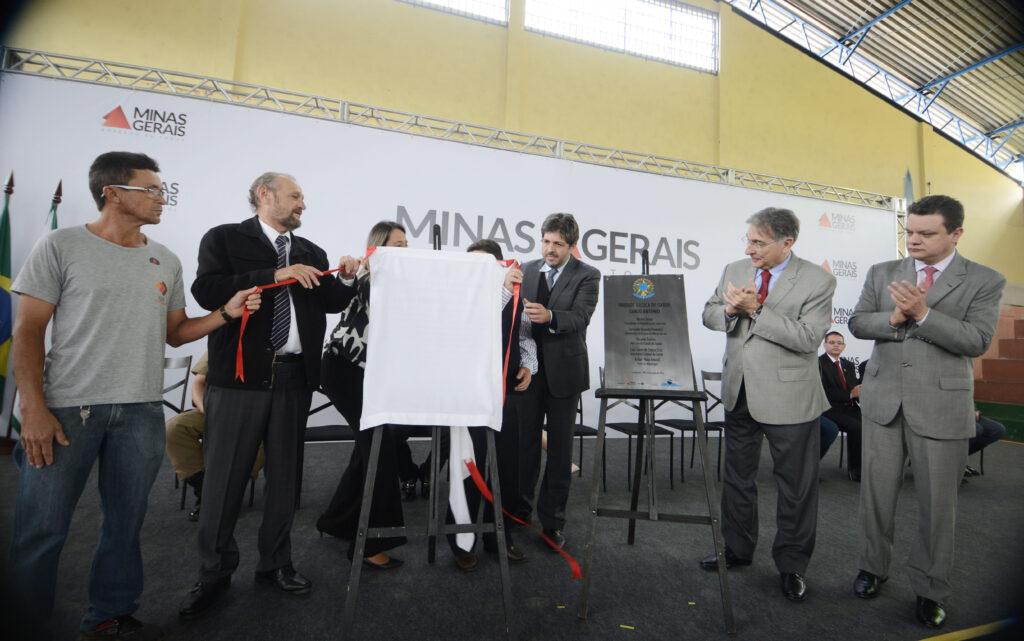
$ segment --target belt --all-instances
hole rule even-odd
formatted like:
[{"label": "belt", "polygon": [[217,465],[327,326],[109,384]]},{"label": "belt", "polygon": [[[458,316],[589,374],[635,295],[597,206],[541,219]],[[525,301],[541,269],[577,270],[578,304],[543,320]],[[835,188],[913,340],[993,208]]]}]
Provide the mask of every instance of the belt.
[{"label": "belt", "polygon": [[273,365],[296,363],[303,361],[302,353],[298,354],[274,354]]}]

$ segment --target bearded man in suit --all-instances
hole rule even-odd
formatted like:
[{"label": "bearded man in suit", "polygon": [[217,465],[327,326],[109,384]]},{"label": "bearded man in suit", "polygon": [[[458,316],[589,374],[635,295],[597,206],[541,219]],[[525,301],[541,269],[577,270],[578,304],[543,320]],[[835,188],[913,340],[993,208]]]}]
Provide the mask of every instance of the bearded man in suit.
[{"label": "bearded man in suit", "polygon": [[559,547],[565,546],[564,528],[571,477],[571,451],[574,419],[581,393],[589,388],[589,364],[586,343],[586,330],[597,303],[600,274],[597,269],[582,262],[571,254],[579,238],[579,227],[572,214],[556,213],[548,216],[542,225],[542,258],[525,263],[522,268],[523,280],[521,291],[524,298],[524,312],[532,323],[538,358],[538,369],[524,395],[520,448],[520,516],[527,520],[534,501],[534,490],[540,471],[541,431],[548,431],[547,460],[536,508],[545,535]]},{"label": "bearded man in suit", "polygon": [[867,599],[876,597],[888,574],[892,553],[895,511],[908,455],[919,503],[918,540],[911,553],[907,569],[917,599],[916,616],[925,626],[937,628],[947,619],[943,603],[950,595],[955,533],[957,492],[966,464],[969,440],[975,433],[973,402],[973,359],[986,351],[995,332],[1005,278],[996,271],[966,259],[955,249],[963,230],[964,210],[962,204],[949,196],[932,195],[910,204],[906,226],[907,258],[871,266],[849,326],[855,337],[876,341],[863,377],[861,397],[864,460],[859,512],[861,540],[860,571],[854,582],[856,596]]},{"label": "bearded man in suit", "polygon": [[[777,531],[772,550],[785,598],[803,602],[808,590],[803,577],[815,546],[820,445],[819,418],[829,406],[818,370],[817,349],[831,323],[832,297],[837,283],[834,277],[819,266],[797,257],[791,250],[799,232],[799,221],[793,211],[768,207],[749,217],[745,253],[749,258],[727,264],[719,284],[704,308],[703,323],[707,328],[727,333],[722,386],[725,421],[726,454],[722,500],[722,531],[725,542],[724,561],[727,568],[750,565],[758,537],[757,478],[762,438],[768,438],[778,490]],[[703,559],[700,567],[714,572],[719,567],[717,555]]]}]

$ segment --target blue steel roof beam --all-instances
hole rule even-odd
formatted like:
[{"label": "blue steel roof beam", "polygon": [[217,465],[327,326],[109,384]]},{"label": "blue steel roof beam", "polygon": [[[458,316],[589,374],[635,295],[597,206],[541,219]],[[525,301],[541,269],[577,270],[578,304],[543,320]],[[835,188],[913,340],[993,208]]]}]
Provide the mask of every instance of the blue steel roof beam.
[{"label": "blue steel roof beam", "polygon": [[[999,157],[989,158],[985,153],[991,146],[986,149],[979,144],[969,144],[981,140],[982,132],[966,123],[913,88],[856,52],[851,54],[851,59],[877,73],[871,74],[867,82],[851,75],[850,65],[838,65],[835,58],[825,56],[843,45],[835,39],[772,0],[719,0],[730,5],[736,11],[781,38],[803,49],[869,89],[887,97],[894,104],[930,124],[952,139],[996,168],[1001,169],[1024,186],[1024,162],[1006,162],[1005,158],[1010,156],[1004,148],[999,151]],[[768,12],[778,17],[779,24],[788,24],[795,18],[801,27],[804,38],[792,37],[779,31],[773,27],[767,17]],[[814,40],[830,45],[824,50],[820,44],[813,49],[808,45],[809,33],[814,35]],[[1023,43],[1012,50],[1024,47]]]},{"label": "blue steel roof beam", "polygon": [[[856,29],[853,29],[844,35],[837,38],[837,42],[831,45],[825,50],[817,55],[822,58],[838,46],[841,47],[839,62],[840,66],[844,64],[853,54],[870,29],[875,25],[908,4],[914,0],[902,0],[893,7]],[[856,37],[856,41],[851,47],[848,43]]]},{"label": "blue steel roof beam", "polygon": [[924,108],[921,113],[929,107],[943,90],[950,80],[979,68],[1012,53],[1024,48],[1024,41],[989,57],[983,60],[938,79],[930,82],[917,88],[917,93],[922,93],[934,87],[938,87]]},{"label": "blue steel roof beam", "polygon": [[[1024,126],[1024,122],[1019,122],[1010,126],[1001,128],[998,132],[1001,133],[1006,132],[999,144],[986,155],[989,159],[994,160],[996,155],[1004,145],[1014,134],[1021,126]],[[985,135],[989,136],[988,140],[991,140],[992,133],[991,133]]]},{"label": "blue steel roof beam", "polygon": [[987,132],[983,135],[992,136],[1024,125],[1024,115],[1020,116],[1012,122]]}]

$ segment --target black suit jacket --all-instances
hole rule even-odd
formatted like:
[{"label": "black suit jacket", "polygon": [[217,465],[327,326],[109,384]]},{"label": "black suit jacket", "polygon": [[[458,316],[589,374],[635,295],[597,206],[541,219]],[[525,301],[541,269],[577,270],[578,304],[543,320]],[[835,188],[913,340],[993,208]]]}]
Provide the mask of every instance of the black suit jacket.
[{"label": "black suit jacket", "polygon": [[858,384],[858,378],[855,364],[847,359],[839,358],[848,389],[844,389],[835,366],[829,354],[823,354],[818,357],[822,384],[832,408],[838,409],[851,407],[856,405],[857,401],[850,396],[850,390]]},{"label": "black suit jacket", "polygon": [[[237,291],[273,283],[277,262],[276,250],[265,235],[256,216],[239,223],[225,224],[209,230],[202,239],[199,250],[197,276],[191,287],[192,294],[202,307],[211,311],[217,309]],[[212,332],[208,338],[209,366],[208,383],[220,386],[247,389],[270,389],[274,351],[270,343],[274,289],[264,291],[261,309],[250,316],[243,340],[244,382],[235,379],[235,361],[241,322],[232,322]],[[346,286],[334,276],[320,277],[320,285],[309,291],[297,284],[288,286],[294,306],[307,380],[311,390],[319,385],[321,347],[326,327],[326,313],[340,312],[354,295],[356,288]],[[330,268],[325,252],[313,243],[292,234],[289,264],[305,264],[324,271]]]},{"label": "black suit jacket", "polygon": [[[536,332],[538,350],[541,354],[550,393],[557,398],[566,398],[589,389],[589,363],[586,344],[586,330],[598,300],[600,271],[570,256],[550,295],[547,307],[551,312],[554,320],[548,325],[538,326],[542,331]],[[539,259],[524,264],[522,268],[523,274],[522,295],[529,301],[536,302],[539,287],[540,271],[543,261]]]}]

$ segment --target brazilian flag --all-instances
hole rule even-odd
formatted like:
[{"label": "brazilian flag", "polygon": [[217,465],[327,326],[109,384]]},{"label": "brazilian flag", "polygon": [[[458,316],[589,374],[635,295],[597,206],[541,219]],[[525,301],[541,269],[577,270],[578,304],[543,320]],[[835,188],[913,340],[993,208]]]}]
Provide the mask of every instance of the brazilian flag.
[{"label": "brazilian flag", "polygon": [[9,203],[10,197],[13,192],[13,175],[5,191],[3,212],[0,218],[0,398],[3,398],[9,359],[12,331],[11,260],[11,233],[9,209]]}]

